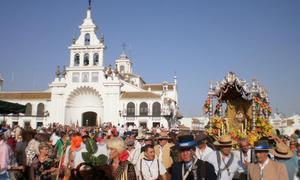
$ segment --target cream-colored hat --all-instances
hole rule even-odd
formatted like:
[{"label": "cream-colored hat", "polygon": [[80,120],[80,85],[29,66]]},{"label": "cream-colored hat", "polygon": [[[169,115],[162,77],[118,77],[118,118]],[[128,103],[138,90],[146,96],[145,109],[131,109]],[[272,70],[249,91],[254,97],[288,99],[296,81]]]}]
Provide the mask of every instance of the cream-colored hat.
[{"label": "cream-colored hat", "polygon": [[155,139],[159,140],[161,139],[168,140],[172,138],[168,136],[168,132],[166,131],[161,131],[159,135],[160,136]]},{"label": "cream-colored hat", "polygon": [[143,134],[139,134],[136,138],[136,140],[144,140],[145,138]]},{"label": "cream-colored hat", "polygon": [[270,149],[270,153],[276,157],[280,158],[284,158],[288,159],[292,157],[294,155],[293,153],[285,144],[281,143],[277,143],[275,149]]},{"label": "cream-colored hat", "polygon": [[215,146],[231,146],[237,143],[236,141],[232,140],[231,136],[229,135],[224,135],[220,137],[217,141],[213,143]]}]

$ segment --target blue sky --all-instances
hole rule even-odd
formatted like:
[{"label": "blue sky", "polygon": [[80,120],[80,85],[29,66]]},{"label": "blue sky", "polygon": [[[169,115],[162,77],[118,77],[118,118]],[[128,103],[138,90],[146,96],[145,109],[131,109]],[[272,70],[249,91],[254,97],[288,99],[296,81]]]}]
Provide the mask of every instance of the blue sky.
[{"label": "blue sky", "polygon": [[[146,82],[153,83],[167,81],[172,82],[175,71],[178,75],[180,108],[184,116],[197,116],[202,115],[202,105],[207,95],[208,81],[219,81],[230,71],[235,71],[240,77],[249,81],[254,77],[268,88],[272,107],[288,115],[296,113],[300,114],[300,19],[300,0],[190,0],[186,1],[180,0],[93,0],[93,18],[99,29],[97,34],[104,33],[107,48],[105,54],[105,65],[112,64],[121,51],[123,42],[127,44],[126,51],[134,63],[134,72],[141,75]],[[67,48],[71,43],[73,36],[79,36],[78,28],[86,14],[88,0],[53,0],[49,1],[31,0],[22,1],[18,0],[2,0],[0,4],[0,73],[5,78],[5,91],[16,91],[45,90],[54,78],[57,65],[69,65],[69,52]]]}]

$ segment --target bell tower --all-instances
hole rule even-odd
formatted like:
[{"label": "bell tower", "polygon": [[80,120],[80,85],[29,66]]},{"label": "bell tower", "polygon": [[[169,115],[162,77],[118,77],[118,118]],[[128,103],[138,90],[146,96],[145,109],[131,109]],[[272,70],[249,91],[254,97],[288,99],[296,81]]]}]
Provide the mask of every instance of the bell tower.
[{"label": "bell tower", "polygon": [[70,67],[78,68],[95,66],[102,67],[103,65],[104,50],[105,48],[103,35],[101,35],[100,39],[98,38],[96,33],[97,29],[97,27],[94,23],[92,17],[92,12],[91,1],[89,0],[89,6],[87,10],[86,16],[82,23],[79,27],[80,31],[80,35],[78,38],[74,38],[71,46],[69,47],[70,51]]}]

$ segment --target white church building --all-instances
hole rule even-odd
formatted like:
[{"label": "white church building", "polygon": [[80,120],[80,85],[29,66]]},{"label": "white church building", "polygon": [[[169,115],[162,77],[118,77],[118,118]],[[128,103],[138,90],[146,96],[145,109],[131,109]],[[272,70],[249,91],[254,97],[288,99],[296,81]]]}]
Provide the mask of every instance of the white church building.
[{"label": "white church building", "polygon": [[[178,99],[176,76],[173,83],[164,82],[153,84],[149,84],[144,81],[141,76],[134,74],[132,66],[133,64],[124,51],[115,61],[115,66],[104,67],[104,61],[105,45],[103,37],[98,37],[96,33],[97,27],[93,21],[91,7],[89,7],[85,18],[80,26],[80,36],[74,40],[69,48],[70,53],[69,66],[56,70],[56,77],[47,90],[40,92],[6,92],[2,90],[0,93],[0,100],[8,101],[26,105],[26,110],[25,114],[16,114],[0,115],[0,120],[12,125],[17,124],[21,126],[30,126],[34,128],[52,123],[85,126],[93,126],[101,124],[105,122],[110,122],[115,125],[120,124],[128,125],[133,124],[137,126],[143,125],[150,128],[158,125],[167,127],[168,123],[166,119],[176,112]],[[3,80],[1,80],[0,89],[3,89]]]}]

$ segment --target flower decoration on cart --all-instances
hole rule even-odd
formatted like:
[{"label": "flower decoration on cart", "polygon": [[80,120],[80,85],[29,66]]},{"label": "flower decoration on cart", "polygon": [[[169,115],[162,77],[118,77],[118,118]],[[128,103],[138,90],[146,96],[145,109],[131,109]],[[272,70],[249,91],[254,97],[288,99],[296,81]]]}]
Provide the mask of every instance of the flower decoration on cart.
[{"label": "flower decoration on cart", "polygon": [[268,95],[266,89],[254,78],[250,86],[245,80],[241,79],[233,72],[229,72],[223,80],[214,84],[211,84],[209,89],[208,96],[204,104],[204,113],[208,114],[209,120],[207,127],[208,134],[209,134],[217,138],[225,134],[230,134],[232,138],[236,140],[243,137],[247,137],[252,145],[258,138],[267,137],[272,135],[273,130],[268,120],[272,110],[269,104]]}]

